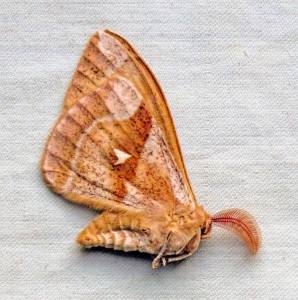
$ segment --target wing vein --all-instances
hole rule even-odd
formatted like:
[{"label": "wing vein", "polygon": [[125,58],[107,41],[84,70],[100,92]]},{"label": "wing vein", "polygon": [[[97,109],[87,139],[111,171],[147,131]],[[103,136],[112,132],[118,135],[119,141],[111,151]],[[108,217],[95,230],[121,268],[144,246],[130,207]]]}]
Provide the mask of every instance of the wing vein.
[{"label": "wing vein", "polygon": [[[57,158],[63,162],[70,172],[71,175],[71,171],[80,178],[90,183],[90,184],[102,189],[102,190],[111,194],[117,197],[121,200],[122,198],[123,197],[115,192],[117,191],[110,190],[105,187],[102,184],[94,182],[85,176],[77,172],[78,171],[70,167],[70,162],[62,158],[48,150],[48,151],[53,157]],[[58,173],[65,174],[65,173],[59,171],[45,170],[47,172],[54,172]],[[111,198],[105,198],[108,200],[114,200]],[[93,194],[90,192],[85,192],[91,194]],[[102,196],[100,197],[104,198],[106,197]],[[96,196],[95,192],[93,195]],[[125,204],[123,203],[122,203],[120,204]]]}]

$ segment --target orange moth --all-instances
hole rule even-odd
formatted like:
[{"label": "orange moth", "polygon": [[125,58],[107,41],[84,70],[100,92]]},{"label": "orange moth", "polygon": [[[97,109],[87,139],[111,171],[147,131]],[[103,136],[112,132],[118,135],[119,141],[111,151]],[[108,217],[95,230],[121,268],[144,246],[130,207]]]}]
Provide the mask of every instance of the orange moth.
[{"label": "orange moth", "polygon": [[261,244],[261,233],[253,216],[244,210],[235,208],[222,211],[210,217],[202,206],[198,205],[189,182],[171,115],[164,95],[154,75],[141,57],[125,39],[109,30],[94,33],[84,51],[66,94],[64,105],[60,116],[50,134],[42,157],[41,168],[45,182],[55,191],[69,200],[103,212],[96,217],[77,237],[77,242],[88,248],[100,246],[117,250],[146,252],[155,255],[152,265],[155,269],[161,264],[183,259],[193,254],[197,249],[201,239],[208,238],[212,224],[221,226],[237,234],[247,245],[252,255],[257,252]]}]

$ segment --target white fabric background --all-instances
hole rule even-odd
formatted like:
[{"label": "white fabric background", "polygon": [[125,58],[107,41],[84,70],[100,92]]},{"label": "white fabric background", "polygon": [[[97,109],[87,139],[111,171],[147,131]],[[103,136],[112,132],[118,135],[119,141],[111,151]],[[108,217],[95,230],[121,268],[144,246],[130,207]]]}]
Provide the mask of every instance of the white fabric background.
[{"label": "white fabric background", "polygon": [[[21,1],[1,0],[0,55],[1,64],[0,77],[0,159],[0,202],[1,212],[0,299],[287,299],[298,299],[297,189],[298,145],[297,99],[298,5],[294,0],[272,1],[217,0],[153,1],[89,1]],[[263,245],[258,255],[252,258],[241,241],[219,228],[214,229],[212,239],[203,242],[198,252],[183,262],[170,264],[165,268],[151,270],[151,256],[103,250],[83,251],[75,242],[75,237],[97,213],[70,203],[47,189],[40,176],[39,163],[47,136],[61,109],[65,92],[86,43],[92,32],[108,28],[126,37],[143,56],[159,80],[167,97],[177,129],[190,179],[198,200],[211,213],[230,207],[242,207],[256,216],[263,233]]]}]

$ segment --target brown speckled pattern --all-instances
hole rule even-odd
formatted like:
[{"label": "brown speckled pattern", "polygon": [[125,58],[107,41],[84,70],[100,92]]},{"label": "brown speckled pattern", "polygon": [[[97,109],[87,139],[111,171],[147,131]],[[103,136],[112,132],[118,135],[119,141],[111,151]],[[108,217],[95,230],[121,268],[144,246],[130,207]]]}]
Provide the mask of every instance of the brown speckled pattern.
[{"label": "brown speckled pattern", "polygon": [[118,250],[147,252],[153,254],[158,254],[153,263],[153,268],[158,267],[160,261],[166,263],[165,257],[172,256],[168,261],[183,259],[197,250],[203,230],[203,237],[207,237],[211,220],[209,215],[197,204],[188,180],[171,116],[163,94],[154,76],[135,50],[121,37],[108,31],[93,34],[87,45],[67,92],[63,110],[49,137],[43,156],[41,167],[45,181],[54,190],[70,200],[105,212],[97,217],[79,234],[77,241],[87,247],[101,246]]}]

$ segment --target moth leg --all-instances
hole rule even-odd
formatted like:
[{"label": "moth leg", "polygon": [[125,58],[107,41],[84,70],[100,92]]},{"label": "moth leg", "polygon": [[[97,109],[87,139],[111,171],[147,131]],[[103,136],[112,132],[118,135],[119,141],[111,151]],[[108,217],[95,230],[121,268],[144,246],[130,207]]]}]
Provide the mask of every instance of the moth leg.
[{"label": "moth leg", "polygon": [[167,258],[166,261],[169,263],[174,261],[178,261],[186,258],[192,255],[195,251],[192,252],[187,254],[184,254],[179,256]]},{"label": "moth leg", "polygon": [[184,259],[192,255],[197,249],[200,243],[201,237],[201,232],[202,231],[198,230],[194,237],[191,239],[185,247],[184,250],[184,254],[167,258],[166,257],[166,262],[170,262],[177,261]]},{"label": "moth leg", "polygon": [[166,260],[163,256],[165,253],[167,249],[169,240],[172,233],[171,231],[167,236],[165,242],[162,247],[160,251],[153,261],[152,264],[152,268],[155,269],[159,267],[160,261],[161,259],[164,267],[166,264]]},{"label": "moth leg", "polygon": [[206,239],[211,238],[211,234],[203,234],[201,237],[201,239]]}]

